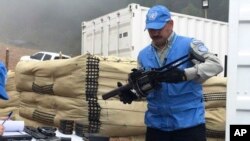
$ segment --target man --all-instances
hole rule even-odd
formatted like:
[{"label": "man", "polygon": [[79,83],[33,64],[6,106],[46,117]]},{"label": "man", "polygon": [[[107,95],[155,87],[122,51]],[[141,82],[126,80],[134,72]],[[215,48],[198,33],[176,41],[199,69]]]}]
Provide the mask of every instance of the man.
[{"label": "man", "polygon": [[[205,59],[205,62],[200,62],[196,60],[191,60],[181,65],[177,68],[167,72],[160,78],[160,87],[156,88],[146,96],[148,103],[148,109],[145,115],[145,123],[147,127],[146,137],[146,141],[206,141],[205,116],[205,110],[202,93],[202,87],[201,83],[211,77],[220,73],[223,69],[218,58],[213,54],[209,52],[207,48],[202,42],[195,39],[177,35],[173,30],[174,23],[171,17],[169,10],[165,7],[161,5],[156,5],[149,9],[146,19],[146,28],[152,40],[152,43],[139,52],[138,59],[139,68],[146,70],[153,68],[159,68],[187,54],[191,51],[193,51],[200,56]],[[130,103],[137,97],[132,95],[134,93],[124,93],[120,95],[120,100],[126,103]]]},{"label": "man", "polygon": [[[0,98],[6,100],[8,100],[8,96],[6,92],[5,87],[7,79],[7,71],[5,66],[1,61],[0,64]],[[4,127],[1,123],[0,125],[0,136],[3,135],[4,131]]]}]

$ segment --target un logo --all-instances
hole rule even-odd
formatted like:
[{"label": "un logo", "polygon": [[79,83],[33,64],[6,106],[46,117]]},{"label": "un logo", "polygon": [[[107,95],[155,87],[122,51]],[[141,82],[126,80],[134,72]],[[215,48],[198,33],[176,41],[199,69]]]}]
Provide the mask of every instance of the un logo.
[{"label": "un logo", "polygon": [[151,12],[150,14],[149,12],[148,19],[151,20],[155,20],[158,14],[157,12]]}]

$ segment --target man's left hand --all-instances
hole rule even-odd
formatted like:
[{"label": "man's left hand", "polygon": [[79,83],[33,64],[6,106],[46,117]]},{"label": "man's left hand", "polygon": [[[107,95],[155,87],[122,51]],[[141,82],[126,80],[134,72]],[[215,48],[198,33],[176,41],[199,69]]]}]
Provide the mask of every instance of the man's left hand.
[{"label": "man's left hand", "polygon": [[182,82],[187,80],[187,78],[184,71],[177,68],[175,68],[173,69],[168,71],[163,74],[163,76],[160,76],[159,81],[162,82],[175,83]]}]

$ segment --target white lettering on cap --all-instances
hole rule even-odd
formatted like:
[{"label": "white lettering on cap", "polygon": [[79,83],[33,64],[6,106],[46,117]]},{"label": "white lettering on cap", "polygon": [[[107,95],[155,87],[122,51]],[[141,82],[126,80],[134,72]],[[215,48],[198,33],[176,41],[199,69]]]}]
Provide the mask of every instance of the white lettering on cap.
[{"label": "white lettering on cap", "polygon": [[151,12],[151,14],[150,12],[148,16],[149,20],[155,20],[158,14],[157,12]]}]

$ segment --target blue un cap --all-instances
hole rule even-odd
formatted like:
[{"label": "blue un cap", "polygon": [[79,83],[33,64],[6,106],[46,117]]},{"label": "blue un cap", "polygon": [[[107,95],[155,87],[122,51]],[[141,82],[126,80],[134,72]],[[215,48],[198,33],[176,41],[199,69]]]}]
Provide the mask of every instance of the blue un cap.
[{"label": "blue un cap", "polygon": [[164,6],[160,5],[156,5],[149,9],[149,10],[146,16],[146,25],[145,29],[162,29],[166,23],[170,20],[171,20],[171,15],[169,10]]},{"label": "blue un cap", "polygon": [[1,61],[0,63],[0,98],[6,100],[10,99],[9,98],[6,92],[5,85],[6,85],[7,77],[7,71],[5,66]]}]

